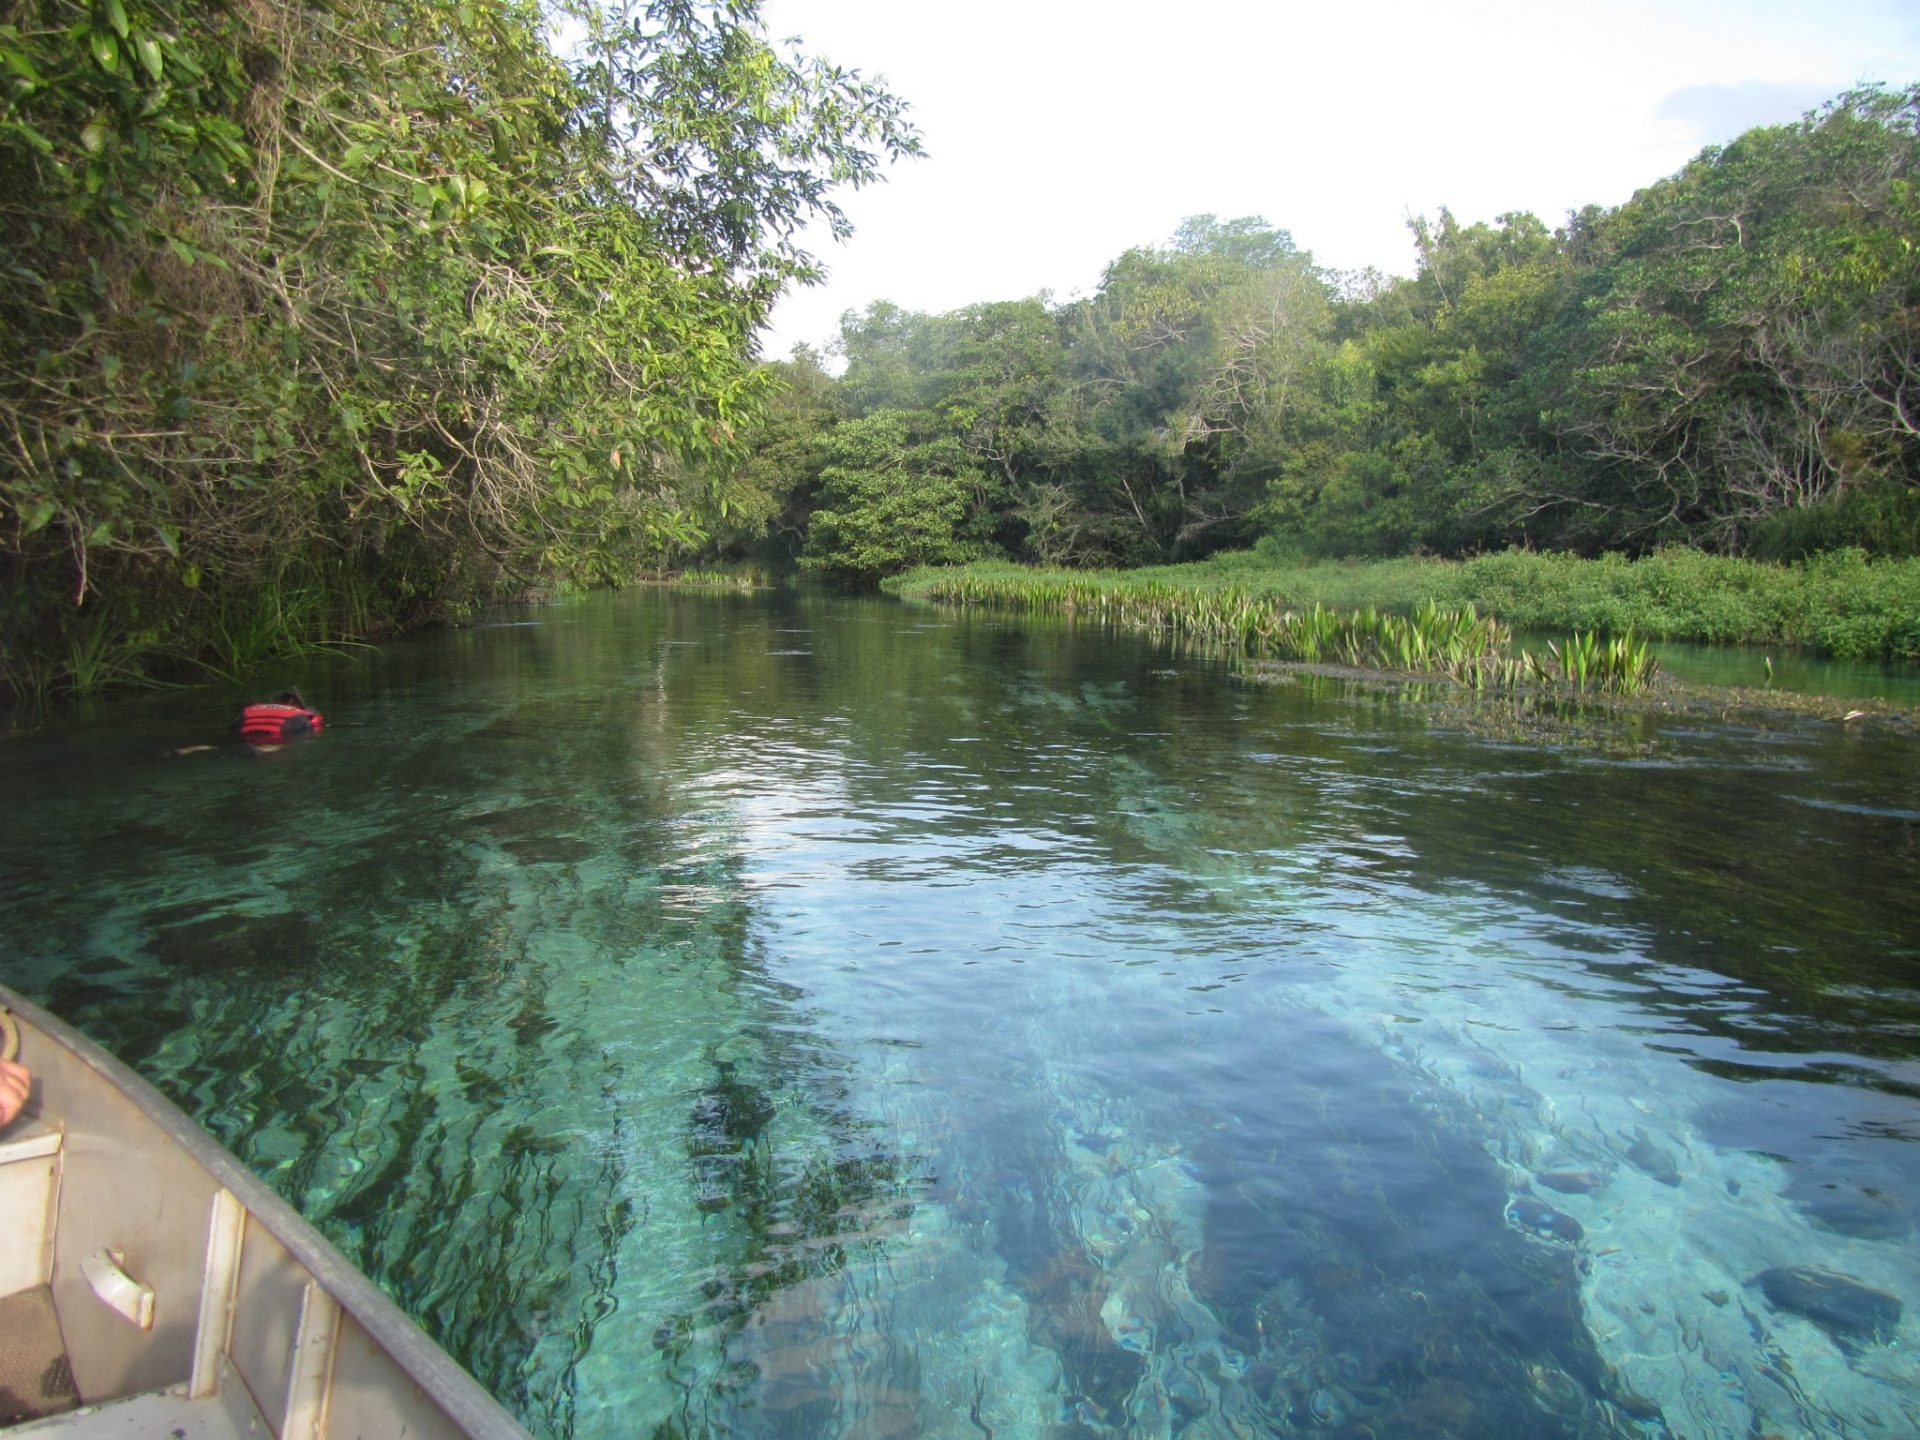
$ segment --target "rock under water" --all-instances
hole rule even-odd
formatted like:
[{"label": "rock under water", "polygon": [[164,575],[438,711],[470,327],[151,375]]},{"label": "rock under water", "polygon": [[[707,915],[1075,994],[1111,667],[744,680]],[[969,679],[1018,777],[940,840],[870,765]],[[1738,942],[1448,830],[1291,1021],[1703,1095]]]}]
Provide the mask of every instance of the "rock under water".
[{"label": "rock under water", "polygon": [[1913,1230],[1913,1215],[1901,1198],[1882,1188],[1845,1181],[1796,1180],[1785,1193],[1811,1222],[1828,1231],[1858,1239],[1899,1239]]},{"label": "rock under water", "polygon": [[1802,1316],[1837,1338],[1852,1340],[1888,1338],[1901,1320],[1903,1308],[1900,1298],[1837,1273],[1809,1265],[1767,1269],[1748,1283],[1757,1285],[1772,1306]]},{"label": "rock under water", "polygon": [[1584,1236],[1583,1227],[1575,1219],[1529,1196],[1515,1196],[1507,1206],[1505,1212],[1508,1219],[1527,1232],[1577,1244]]},{"label": "rock under water", "polygon": [[1652,1141],[1644,1130],[1636,1130],[1633,1142],[1625,1153],[1627,1159],[1640,1171],[1661,1184],[1676,1187],[1681,1183],[1681,1174],[1672,1154]]}]

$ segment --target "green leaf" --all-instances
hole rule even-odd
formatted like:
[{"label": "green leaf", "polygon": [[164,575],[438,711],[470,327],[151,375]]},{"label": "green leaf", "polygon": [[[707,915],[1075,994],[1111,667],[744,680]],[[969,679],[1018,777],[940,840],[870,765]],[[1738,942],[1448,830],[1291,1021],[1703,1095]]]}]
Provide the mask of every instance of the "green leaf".
[{"label": "green leaf", "polygon": [[142,33],[134,38],[133,43],[136,56],[153,81],[158,82],[163,78],[164,64],[162,52],[158,41],[150,34]]},{"label": "green leaf", "polygon": [[27,53],[10,48],[0,49],[0,62],[4,64],[29,85],[37,86],[42,82]]},{"label": "green leaf", "polygon": [[104,0],[103,7],[108,21],[114,32],[122,39],[127,38],[130,29],[129,22],[122,0]]},{"label": "green leaf", "polygon": [[198,588],[201,578],[201,570],[197,565],[189,564],[183,568],[181,575],[182,583],[188,588]]},{"label": "green leaf", "polygon": [[52,520],[57,508],[53,500],[41,500],[25,513],[21,533],[30,535],[42,529]]},{"label": "green leaf", "polygon": [[111,128],[103,118],[95,118],[82,129],[80,137],[83,146],[89,154],[96,155],[103,153],[111,136]]},{"label": "green leaf", "polygon": [[111,74],[118,74],[120,54],[118,42],[110,31],[95,28],[90,35],[90,50],[93,57],[103,70]]},{"label": "green leaf", "polygon": [[178,559],[180,552],[178,534],[169,526],[159,526],[157,530],[157,534],[163,546],[172,557]]}]

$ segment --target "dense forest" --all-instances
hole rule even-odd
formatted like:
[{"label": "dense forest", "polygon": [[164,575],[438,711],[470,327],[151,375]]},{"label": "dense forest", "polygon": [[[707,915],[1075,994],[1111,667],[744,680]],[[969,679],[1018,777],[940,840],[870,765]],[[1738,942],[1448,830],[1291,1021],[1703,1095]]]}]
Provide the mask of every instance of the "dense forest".
[{"label": "dense forest", "polygon": [[709,520],[728,511],[723,453],[774,378],[754,362],[753,337],[779,293],[820,273],[798,236],[809,221],[846,229],[834,195],[920,147],[902,102],[877,84],[763,37],[757,0],[318,0],[207,5],[188,0],[7,0],[0,10],[0,689],[22,697],[145,675],[222,673],[291,646],[378,633],[535,585],[616,581],[701,543]]},{"label": "dense forest", "polygon": [[1192,218],[1166,243],[1120,254],[1089,297],[986,302],[940,316],[879,304],[843,320],[837,377],[815,353],[762,362],[757,340],[779,295],[822,274],[802,227],[847,228],[835,196],[921,148],[903,102],[881,85],[764,37],[757,0],[420,0],[202,6],[186,0],[11,0],[0,22],[0,699],[93,689],[122,679],[238,675],[267,655],[460,615],[491,599],[741,559],[863,584],[918,563],[1001,557],[1075,567],[1180,561],[1256,544],[1300,555],[1470,555],[1512,547],[1637,554],[1672,545],[1785,560],[1836,547],[1911,556],[1920,541],[1920,90],[1859,89],[1798,123],[1753,130],[1613,208],[1464,225],[1447,213],[1414,222],[1411,278],[1330,270],[1262,219]]},{"label": "dense forest", "polygon": [[881,303],[842,321],[840,378],[807,353],[776,364],[787,386],[754,427],[732,546],[858,581],[920,563],[998,557],[1065,566],[1130,566],[1184,560],[1257,543],[1302,555],[1468,555],[1511,547],[1639,554],[1672,544],[1780,560],[1845,546],[1891,556],[1920,552],[1920,92],[1860,89],[1798,123],[1752,130],[1612,209],[1587,208],[1554,229],[1528,213],[1467,225],[1446,212],[1411,225],[1418,271],[1406,280],[1328,270],[1261,219],[1190,219],[1166,246],[1129,250],[1109,265],[1094,295],[1056,306],[1039,297],[926,316]]}]

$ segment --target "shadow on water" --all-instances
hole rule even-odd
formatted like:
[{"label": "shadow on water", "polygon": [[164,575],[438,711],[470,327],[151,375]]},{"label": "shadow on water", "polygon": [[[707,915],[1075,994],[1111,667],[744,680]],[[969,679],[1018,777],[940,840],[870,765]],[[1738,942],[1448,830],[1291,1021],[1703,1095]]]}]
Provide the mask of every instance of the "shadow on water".
[{"label": "shadow on water", "polygon": [[[1263,1083],[1301,1096],[1339,1096],[1337,1105],[1242,1107],[1225,1128],[1197,1127],[1194,1153],[1207,1181],[1206,1247],[1196,1266],[1195,1284],[1249,1364],[1241,1380],[1258,1412],[1278,1431],[1296,1428],[1345,1437],[1597,1436],[1625,1433],[1658,1411],[1624,1391],[1594,1348],[1579,1301],[1584,1251],[1509,1223],[1510,1186],[1475,1118],[1433,1088],[1409,1093],[1404,1072],[1349,1056],[1336,1075],[1316,1072],[1311,1059],[1264,1074]],[[1339,1055],[1352,1047],[1331,1037],[1303,1046],[1295,1035],[1290,1055]],[[1234,1077],[1215,1074],[1214,1085],[1231,1090]]]}]

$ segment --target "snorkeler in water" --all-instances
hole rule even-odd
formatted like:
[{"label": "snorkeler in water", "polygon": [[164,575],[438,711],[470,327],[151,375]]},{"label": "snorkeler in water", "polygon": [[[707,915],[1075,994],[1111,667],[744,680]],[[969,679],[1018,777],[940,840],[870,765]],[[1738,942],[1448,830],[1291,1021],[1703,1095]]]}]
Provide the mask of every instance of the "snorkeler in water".
[{"label": "snorkeler in water", "polygon": [[[309,705],[297,689],[290,688],[279,693],[270,701],[246,705],[231,730],[250,754],[274,752],[290,742],[318,735],[324,728],[324,716]],[[168,756],[179,757],[215,751],[216,746],[204,743],[172,748],[163,753]]]},{"label": "snorkeler in water", "polygon": [[277,747],[290,741],[320,734],[324,727],[324,716],[309,706],[297,689],[288,689],[275,696],[272,701],[247,705],[234,729],[242,741],[256,748]]}]

